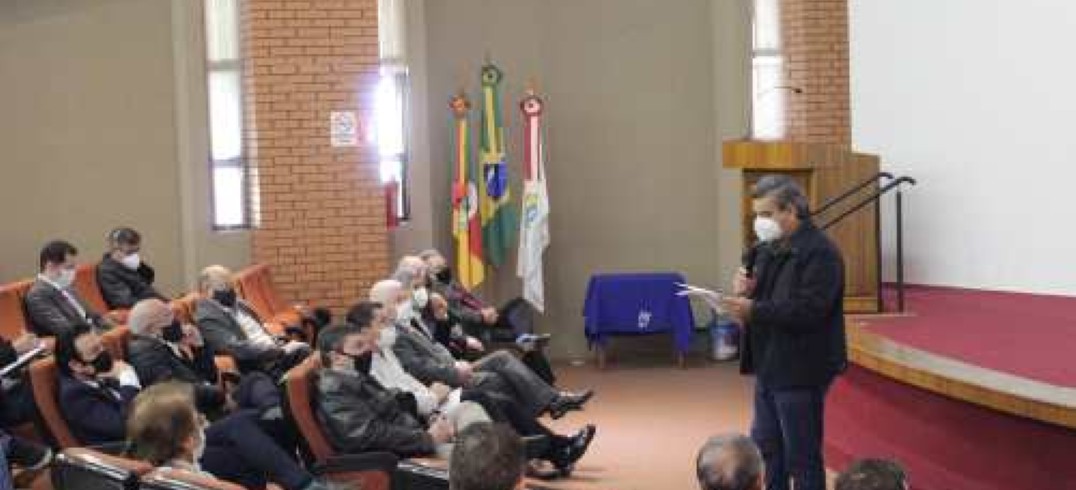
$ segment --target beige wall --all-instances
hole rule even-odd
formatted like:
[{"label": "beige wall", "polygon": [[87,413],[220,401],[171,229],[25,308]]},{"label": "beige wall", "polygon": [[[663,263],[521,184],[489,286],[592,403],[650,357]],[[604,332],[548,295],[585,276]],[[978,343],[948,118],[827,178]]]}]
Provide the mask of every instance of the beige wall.
[{"label": "beige wall", "polygon": [[82,261],[96,261],[103,251],[106,232],[120,223],[138,228],[145,236],[144,255],[158,270],[159,285],[169,294],[183,290],[196,263],[215,257],[234,266],[245,263],[250,243],[241,235],[222,238],[208,234],[208,173],[205,162],[204,82],[189,83],[205,73],[181,67],[191,64],[186,57],[199,52],[199,24],[175,16],[196,2],[158,0],[23,0],[0,3],[0,167],[0,214],[3,224],[0,239],[0,282],[34,274],[39,246],[48,239],[64,237],[80,248]]},{"label": "beige wall", "polygon": [[[449,170],[446,162],[449,146],[445,100],[462,84],[475,96],[478,66],[487,52],[508,75],[504,87],[513,177],[519,180],[519,119],[516,103],[530,77],[547,98],[548,160],[552,244],[546,255],[547,315],[539,321],[540,329],[556,333],[553,346],[556,357],[585,356],[581,311],[588,276],[598,272],[653,270],[683,271],[692,282],[722,285],[737,263],[739,254],[739,202],[736,173],[720,170],[720,140],[744,135],[748,75],[745,55],[748,30],[746,0],[595,0],[584,2],[556,2],[455,0],[425,3],[426,64],[430,167],[414,169],[430,173],[428,193],[433,197],[432,234],[441,250],[451,251],[447,210]],[[513,261],[482,289],[486,296],[501,300],[520,294]]]}]

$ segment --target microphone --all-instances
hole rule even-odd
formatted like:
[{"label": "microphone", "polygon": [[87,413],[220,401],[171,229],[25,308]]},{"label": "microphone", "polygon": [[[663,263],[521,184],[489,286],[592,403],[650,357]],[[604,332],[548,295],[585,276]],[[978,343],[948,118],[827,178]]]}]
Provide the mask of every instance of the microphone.
[{"label": "microphone", "polygon": [[753,278],[753,271],[760,246],[762,242],[757,242],[745,250],[742,257],[742,265],[746,272],[746,276],[749,278]]}]

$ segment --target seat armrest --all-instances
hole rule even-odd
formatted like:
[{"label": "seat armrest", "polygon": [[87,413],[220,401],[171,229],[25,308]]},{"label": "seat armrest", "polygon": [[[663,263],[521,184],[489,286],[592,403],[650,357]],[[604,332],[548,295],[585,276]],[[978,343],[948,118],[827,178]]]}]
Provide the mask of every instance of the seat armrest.
[{"label": "seat armrest", "polygon": [[321,475],[346,472],[381,471],[391,474],[396,469],[399,459],[396,455],[386,452],[371,452],[367,453],[335,455],[322,462],[316,463],[312,469],[315,474]]}]

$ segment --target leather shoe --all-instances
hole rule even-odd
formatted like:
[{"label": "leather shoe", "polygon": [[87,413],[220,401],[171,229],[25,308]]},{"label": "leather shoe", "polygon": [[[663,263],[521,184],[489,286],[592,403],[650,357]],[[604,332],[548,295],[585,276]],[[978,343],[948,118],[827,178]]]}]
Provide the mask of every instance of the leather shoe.
[{"label": "leather shoe", "polygon": [[553,419],[558,419],[564,416],[567,412],[575,410],[581,410],[584,404],[588,402],[594,395],[594,390],[587,390],[581,393],[561,392],[558,397],[551,402],[547,410]]},{"label": "leather shoe", "polygon": [[592,424],[588,424],[574,435],[571,442],[566,448],[566,459],[569,463],[573,464],[580,459],[587,451],[596,434],[596,426]]}]

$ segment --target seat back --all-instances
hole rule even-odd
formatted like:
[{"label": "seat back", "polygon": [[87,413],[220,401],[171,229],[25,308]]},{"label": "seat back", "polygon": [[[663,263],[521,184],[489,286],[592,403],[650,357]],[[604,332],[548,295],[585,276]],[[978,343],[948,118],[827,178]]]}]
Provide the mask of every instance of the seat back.
[{"label": "seat back", "polygon": [[79,441],[73,435],[59,407],[59,375],[55,359],[50,357],[32,362],[29,368],[29,379],[35,404],[37,408],[36,415],[39,429],[52,446],[64,449],[76,447],[80,445]]},{"label": "seat back", "polygon": [[198,293],[192,292],[170,302],[170,306],[178,319],[181,323],[194,324],[194,314],[196,301],[199,299]]},{"label": "seat back", "polygon": [[164,468],[158,468],[147,475],[143,476],[139,488],[143,490],[243,490],[243,487],[211,476],[178,469]]},{"label": "seat back", "polygon": [[285,413],[293,422],[299,431],[302,451],[309,464],[324,463],[336,453],[323,431],[315,412],[314,403],[314,387],[321,364],[319,356],[314,354],[287,372],[284,379],[285,389],[285,395],[283,399],[283,409]]},{"label": "seat back", "polygon": [[80,297],[84,301],[99,314],[103,314],[110,311],[100,291],[96,275],[96,264],[82,264],[77,267],[73,286]]},{"label": "seat back", "polygon": [[131,336],[131,332],[127,326],[119,326],[108,331],[101,335],[101,341],[105,349],[110,353],[113,358],[122,360],[127,358],[127,347]]},{"label": "seat back", "polygon": [[267,301],[265,296],[261,288],[261,283],[259,276],[268,266],[261,264],[254,264],[243,269],[236,273],[234,277],[235,286],[239,295],[247,302],[264,321],[272,318],[273,314],[271,306]]},{"label": "seat back", "polygon": [[24,297],[33,283],[32,279],[13,283],[5,284],[0,287],[0,336],[11,341],[26,332],[30,331],[30,326],[24,308]]},{"label": "seat back", "polygon": [[134,490],[138,488],[140,477],[152,470],[152,466],[145,462],[114,456],[87,448],[70,448],[63,451],[54,460],[51,473],[54,488],[66,490]]}]

